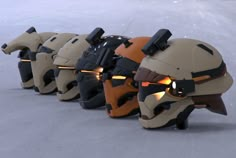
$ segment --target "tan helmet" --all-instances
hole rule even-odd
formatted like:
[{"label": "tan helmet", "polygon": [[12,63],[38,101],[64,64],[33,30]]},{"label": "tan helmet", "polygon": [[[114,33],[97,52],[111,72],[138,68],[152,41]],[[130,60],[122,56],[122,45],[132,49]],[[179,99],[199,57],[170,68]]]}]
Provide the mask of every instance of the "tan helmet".
[{"label": "tan helmet", "polygon": [[57,94],[58,99],[62,101],[66,101],[75,99],[79,98],[80,94],[78,85],[76,79],[75,66],[78,60],[86,49],[89,47],[89,43],[85,40],[87,36],[88,35],[78,35],[73,38],[69,41],[61,48],[56,57],[54,61],[54,65],[58,66],[57,67],[54,71],[55,75],[56,83],[58,91]]},{"label": "tan helmet", "polygon": [[76,34],[68,33],[61,33],[56,35],[55,35],[48,39],[39,49],[37,53],[31,53],[31,64],[34,78],[35,90],[35,91],[40,93],[41,94],[47,94],[55,92],[57,87],[56,86],[55,78],[54,74],[54,70],[57,66],[53,65],[53,61],[60,48],[62,48],[64,45],[66,43],[72,38],[77,35]]},{"label": "tan helmet", "polygon": [[157,128],[176,124],[178,128],[182,129],[186,128],[186,120],[190,113],[196,108],[206,108],[213,112],[226,115],[226,111],[224,103],[221,97],[222,93],[226,92],[231,87],[233,80],[229,73],[227,72],[225,64],[219,52],[212,46],[204,42],[192,39],[175,39],[167,41],[171,34],[168,30],[162,29],[156,33],[143,49],[144,53],[148,55],[143,59],[134,79],[140,82],[138,98],[141,112],[140,122],[144,128]]},{"label": "tan helmet", "polygon": [[25,32],[14,39],[11,42],[3,44],[2,47],[2,51],[6,54],[10,54],[15,51],[20,50],[19,55],[20,60],[18,64],[18,66],[20,74],[22,80],[21,84],[22,88],[32,88],[34,85],[33,77],[30,60],[29,57],[30,52],[37,52],[38,49],[40,45],[41,45],[48,39],[52,36],[56,34],[51,32],[37,33],[36,29],[33,27],[31,27]]}]

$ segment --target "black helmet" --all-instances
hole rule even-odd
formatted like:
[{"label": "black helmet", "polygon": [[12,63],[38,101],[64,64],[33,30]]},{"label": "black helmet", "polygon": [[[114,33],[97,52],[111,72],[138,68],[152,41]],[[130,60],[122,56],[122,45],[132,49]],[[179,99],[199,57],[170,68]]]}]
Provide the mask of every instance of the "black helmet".
[{"label": "black helmet", "polygon": [[79,85],[80,91],[80,98],[79,102],[82,107],[88,109],[97,108],[105,105],[105,99],[102,82],[99,78],[100,74],[103,70],[103,68],[99,67],[96,63],[98,57],[100,53],[104,51],[107,48],[114,50],[122,43],[129,38],[126,37],[109,35],[111,36],[101,36],[104,34],[104,30],[101,28],[97,28],[91,32],[86,39],[91,45],[83,54],[81,58],[78,61],[76,65],[77,73],[78,71],[77,77],[77,81]]}]

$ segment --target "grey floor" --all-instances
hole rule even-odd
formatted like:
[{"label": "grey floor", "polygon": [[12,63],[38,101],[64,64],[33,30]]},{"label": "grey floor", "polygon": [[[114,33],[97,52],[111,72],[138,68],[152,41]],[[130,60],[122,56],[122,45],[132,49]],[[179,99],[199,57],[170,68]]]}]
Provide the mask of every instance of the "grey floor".
[{"label": "grey floor", "polygon": [[[54,158],[113,157],[123,157],[127,158],[152,157],[168,158],[172,157],[187,158],[230,158],[235,157],[236,151],[236,87],[234,86],[223,96],[228,112],[228,117],[214,114],[206,110],[195,110],[189,118],[190,125],[188,130],[184,131],[177,130],[172,127],[160,130],[144,130],[140,125],[136,117],[121,119],[109,119],[103,109],[93,110],[83,110],[77,102],[59,102],[54,95],[42,96],[31,90],[22,90],[20,86],[20,79],[17,68],[17,53],[7,56],[0,52],[0,158]],[[0,9],[0,43],[6,43],[23,32],[31,26],[35,26],[39,32],[49,31],[64,32],[88,33],[98,26],[103,27],[107,34],[119,34],[133,37],[145,35],[152,36],[159,28],[169,28],[173,34],[172,38],[184,37],[195,38],[205,41],[213,45],[221,52],[230,72],[235,80],[236,74],[236,29],[236,1],[232,0],[109,0],[42,0],[38,1],[24,0],[6,0],[1,2]]]}]

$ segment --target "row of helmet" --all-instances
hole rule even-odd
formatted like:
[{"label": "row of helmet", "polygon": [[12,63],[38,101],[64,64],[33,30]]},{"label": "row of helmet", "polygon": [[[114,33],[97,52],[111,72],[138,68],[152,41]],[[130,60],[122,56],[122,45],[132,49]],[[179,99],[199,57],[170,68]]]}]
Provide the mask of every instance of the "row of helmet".
[{"label": "row of helmet", "polygon": [[181,129],[187,128],[187,119],[190,113],[196,108],[206,108],[213,112],[226,115],[226,109],[223,101],[221,95],[229,89],[233,83],[233,79],[227,71],[226,66],[219,52],[212,46],[204,42],[198,40],[183,38],[169,40],[172,34],[168,29],[161,29],[152,37],[139,37],[131,38],[123,36],[114,35],[104,36],[104,30],[101,28],[96,28],[89,34],[84,34],[80,35],[72,33],[53,33],[49,32],[37,33],[34,27],[30,27],[27,31],[10,42],[2,45],[2,51],[6,54],[10,54],[16,50],[20,50],[19,55],[20,60],[18,64],[20,74],[22,81],[22,87],[26,89],[33,88],[37,93],[44,94],[57,93],[58,100],[66,101],[78,99],[81,106],[86,109],[92,109],[106,106],[107,114],[111,117],[116,118],[139,114],[139,120],[144,128],[157,128],[175,125]]}]

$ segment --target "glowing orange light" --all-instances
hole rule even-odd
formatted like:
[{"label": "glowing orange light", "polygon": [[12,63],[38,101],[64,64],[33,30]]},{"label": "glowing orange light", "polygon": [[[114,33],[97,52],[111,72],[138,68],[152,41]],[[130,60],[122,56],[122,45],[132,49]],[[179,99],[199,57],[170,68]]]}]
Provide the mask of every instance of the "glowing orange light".
[{"label": "glowing orange light", "polygon": [[100,75],[96,75],[97,80],[100,80]]},{"label": "glowing orange light", "polygon": [[206,76],[202,76],[193,78],[193,79],[196,83],[201,82],[207,80],[211,78],[209,75],[204,75]]},{"label": "glowing orange light", "polygon": [[98,68],[95,70],[101,73],[103,72],[103,68],[99,67],[101,68]]},{"label": "glowing orange light", "polygon": [[157,98],[155,99],[159,100],[164,96],[165,92],[166,91],[162,91],[163,92],[154,93],[153,95]]},{"label": "glowing orange light", "polygon": [[75,67],[63,66],[58,66],[59,69],[70,70],[75,70]]},{"label": "glowing orange light", "polygon": [[165,77],[165,78],[157,82],[160,84],[168,85],[172,82],[170,78],[169,77]]},{"label": "glowing orange light", "polygon": [[19,61],[26,62],[30,62],[31,60],[26,59],[22,59]]},{"label": "glowing orange light", "polygon": [[79,72],[87,73],[91,73],[96,75],[96,79],[99,80],[101,79],[100,74],[100,72],[88,70],[82,70]]},{"label": "glowing orange light", "polygon": [[118,76],[112,76],[112,79],[123,80],[127,79],[126,78],[126,76],[120,76],[116,75]]},{"label": "glowing orange light", "polygon": [[150,82],[142,82],[142,86],[144,87],[148,87],[150,83],[151,84]]},{"label": "glowing orange light", "polygon": [[89,73],[93,73],[97,74],[99,72],[87,70],[81,70],[81,72]]}]

